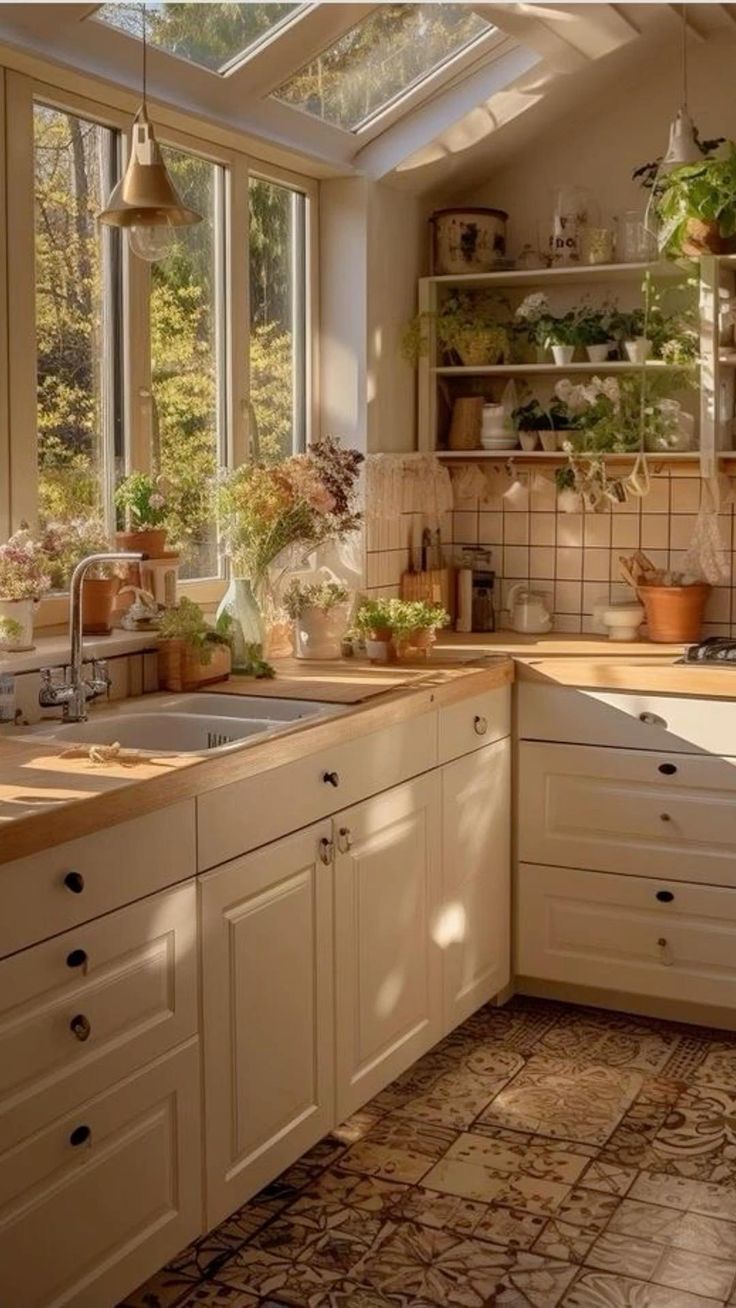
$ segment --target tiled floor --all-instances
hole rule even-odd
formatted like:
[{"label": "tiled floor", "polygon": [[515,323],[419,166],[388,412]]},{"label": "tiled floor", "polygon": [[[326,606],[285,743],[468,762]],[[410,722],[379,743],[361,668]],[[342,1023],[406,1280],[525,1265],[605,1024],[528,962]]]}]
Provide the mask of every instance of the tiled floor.
[{"label": "tiled floor", "polygon": [[535,1001],[518,999],[501,1010],[485,1008],[213,1233],[202,1239],[126,1300],[126,1308],[275,1308],[280,1305],[368,1308],[523,1308],[707,1308],[736,1304],[736,1035]]}]

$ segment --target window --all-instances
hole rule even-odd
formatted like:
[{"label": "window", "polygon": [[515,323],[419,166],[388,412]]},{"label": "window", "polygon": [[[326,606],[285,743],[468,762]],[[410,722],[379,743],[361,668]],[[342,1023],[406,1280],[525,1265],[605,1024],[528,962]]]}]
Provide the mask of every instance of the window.
[{"label": "window", "polygon": [[202,223],[177,229],[176,245],[166,259],[152,266],[150,298],[152,422],[151,464],[170,480],[169,539],[182,555],[180,576],[188,578],[218,575],[217,544],[209,491],[214,476],[224,457],[225,335],[225,240],[224,169],[204,159],[164,147],[164,161],[185,204],[203,214]]},{"label": "window", "polygon": [[306,359],[306,197],[301,193],[266,180],[251,178],[249,188],[250,339],[251,442],[253,450],[271,462],[306,447],[307,408]]},{"label": "window", "polygon": [[276,98],[321,119],[348,130],[357,129],[476,40],[494,31],[491,24],[477,14],[470,5],[453,4],[390,3],[382,5],[273,93]]},{"label": "window", "polygon": [[95,216],[117,175],[118,140],[115,132],[71,114],[37,104],[34,109],[35,229],[39,516],[42,524],[98,514],[111,523],[115,469],[123,454],[120,348],[121,309],[119,233],[96,227]]},{"label": "window", "polygon": [[[296,3],[159,3],[146,8],[146,34],[150,44],[168,53],[201,66],[212,72],[224,74],[236,66],[262,42],[288,21],[303,5]],[[117,28],[138,39],[142,37],[142,14],[140,5],[118,4],[104,4],[93,14],[94,18]]]}]

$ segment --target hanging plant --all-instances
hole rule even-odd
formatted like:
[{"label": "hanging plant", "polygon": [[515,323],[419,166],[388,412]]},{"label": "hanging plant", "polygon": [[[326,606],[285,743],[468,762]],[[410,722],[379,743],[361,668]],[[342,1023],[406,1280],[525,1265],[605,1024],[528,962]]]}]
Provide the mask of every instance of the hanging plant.
[{"label": "hanging plant", "polygon": [[698,257],[704,254],[736,253],[736,145],[728,141],[726,155],[705,159],[701,162],[679,166],[664,176],[657,185],[655,205],[659,224],[658,244],[661,253],[670,258]]}]

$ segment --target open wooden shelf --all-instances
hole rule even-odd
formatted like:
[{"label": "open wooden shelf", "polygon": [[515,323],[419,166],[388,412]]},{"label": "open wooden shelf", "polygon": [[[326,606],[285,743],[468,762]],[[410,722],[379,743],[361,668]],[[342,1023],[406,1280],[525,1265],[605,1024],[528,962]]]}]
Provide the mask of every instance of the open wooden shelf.
[{"label": "open wooden shelf", "polygon": [[648,271],[655,277],[677,280],[688,276],[688,270],[673,262],[646,262],[642,263],[620,263],[592,265],[577,265],[532,269],[506,269],[480,274],[465,274],[435,275],[422,280],[437,286],[456,286],[467,290],[500,287],[515,287],[538,286],[542,289],[549,286],[576,283],[585,284],[608,283],[615,281],[635,282],[641,280]]},{"label": "open wooden shelf", "polygon": [[[538,450],[526,452],[518,448],[498,451],[489,451],[481,449],[457,451],[443,450],[436,451],[439,460],[451,462],[465,462],[490,461],[505,462],[512,458],[515,462],[531,462],[546,461],[554,463],[566,462],[568,455],[563,451],[550,451]],[[682,452],[654,452],[646,451],[646,456],[652,463],[696,463],[700,457],[700,451]],[[599,454],[595,452],[582,450],[575,453],[592,455],[602,458],[605,462],[632,461],[637,458],[638,452],[607,452]],[[736,461],[736,451],[721,451],[716,456],[720,462]]]},{"label": "open wooden shelf", "polygon": [[648,360],[644,365],[620,360],[613,360],[600,363],[576,362],[566,365],[558,365],[551,361],[549,363],[481,365],[476,366],[460,365],[437,366],[430,369],[435,376],[448,377],[476,376],[551,375],[583,374],[587,375],[640,372],[644,367],[645,371],[677,373],[687,371],[687,365],[674,365],[658,360]]}]

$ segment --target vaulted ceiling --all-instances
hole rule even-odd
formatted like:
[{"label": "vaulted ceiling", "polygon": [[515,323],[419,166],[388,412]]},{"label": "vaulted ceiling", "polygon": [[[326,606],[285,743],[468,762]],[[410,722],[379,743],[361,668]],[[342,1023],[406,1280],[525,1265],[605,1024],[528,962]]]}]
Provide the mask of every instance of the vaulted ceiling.
[{"label": "vaulted ceiling", "polygon": [[[475,3],[465,6],[473,35],[427,73],[394,93],[361,121],[343,127],[299,103],[299,96],[273,94],[382,7],[374,4],[312,3],[260,7],[275,12],[274,24],[250,48],[238,51],[219,70],[151,45],[147,56],[150,99],[268,141],[313,161],[315,174],[361,172],[375,179],[386,178],[415,192],[438,191],[446,184],[471,186],[591,95],[598,100],[633,72],[677,49],[680,30],[680,7],[668,4],[561,4],[543,0],[537,3]],[[57,4],[0,4],[0,41],[135,92],[141,85],[141,43],[135,34],[100,21],[111,5]],[[688,7],[689,40],[736,43],[736,5],[699,4]],[[391,53],[389,44],[377,75],[386,76]]]}]

